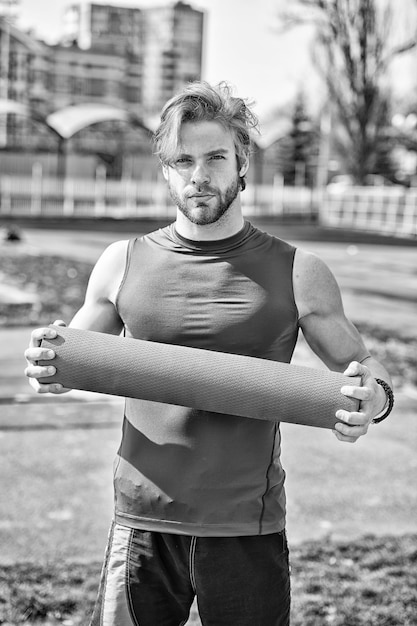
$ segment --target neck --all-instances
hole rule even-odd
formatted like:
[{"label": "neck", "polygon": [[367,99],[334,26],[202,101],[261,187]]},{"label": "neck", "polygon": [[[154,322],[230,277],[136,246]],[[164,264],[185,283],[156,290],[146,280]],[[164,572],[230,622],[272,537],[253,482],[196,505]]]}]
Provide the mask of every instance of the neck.
[{"label": "neck", "polygon": [[234,235],[242,229],[244,225],[244,220],[241,209],[240,204],[236,203],[234,207],[233,203],[226,212],[219,220],[211,224],[203,225],[192,223],[178,208],[177,211],[175,226],[177,232],[182,236],[187,239],[195,241],[205,241],[225,239]]}]

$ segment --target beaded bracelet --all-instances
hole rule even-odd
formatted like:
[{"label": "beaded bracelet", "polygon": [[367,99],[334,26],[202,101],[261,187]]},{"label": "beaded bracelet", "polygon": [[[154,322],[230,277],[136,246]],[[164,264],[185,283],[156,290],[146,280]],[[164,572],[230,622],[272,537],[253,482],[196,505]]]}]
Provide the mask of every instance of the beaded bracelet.
[{"label": "beaded bracelet", "polygon": [[392,388],[382,379],[376,378],[376,382],[383,388],[386,394],[388,405],[386,409],[381,416],[373,419],[371,423],[378,423],[385,419],[391,412],[393,408],[394,404],[394,396]]}]

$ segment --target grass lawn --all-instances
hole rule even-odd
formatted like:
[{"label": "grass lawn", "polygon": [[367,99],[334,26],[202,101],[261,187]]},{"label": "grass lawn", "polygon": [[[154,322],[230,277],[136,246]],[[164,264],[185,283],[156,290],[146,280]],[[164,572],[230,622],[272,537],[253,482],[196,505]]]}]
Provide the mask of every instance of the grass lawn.
[{"label": "grass lawn", "polygon": [[[415,626],[417,611],[417,535],[404,535],[400,537],[364,537],[355,542],[307,542],[293,549],[291,553],[292,579],[292,626],[323,626],[329,624],[336,626]],[[101,563],[94,561],[80,563],[74,560],[65,562],[54,561],[49,563],[20,563],[0,568],[0,624],[9,625],[30,623],[47,625],[85,626],[93,608]],[[187,626],[200,626],[200,621],[194,605]]]}]

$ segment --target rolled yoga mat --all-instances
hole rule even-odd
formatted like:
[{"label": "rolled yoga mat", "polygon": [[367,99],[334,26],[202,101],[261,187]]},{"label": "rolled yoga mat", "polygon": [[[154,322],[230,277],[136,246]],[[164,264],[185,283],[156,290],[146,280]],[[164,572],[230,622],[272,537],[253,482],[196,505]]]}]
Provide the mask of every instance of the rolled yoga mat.
[{"label": "rolled yoga mat", "polygon": [[[339,420],[335,416],[336,410],[358,411],[358,400],[342,395],[340,389],[344,384],[360,386],[361,379],[326,370],[320,370],[257,358],[122,337],[101,333],[57,326],[53,326],[59,335],[54,339],[43,340],[42,346],[53,349],[57,355],[52,364],[58,369],[55,375],[40,379],[41,383],[59,382],[65,387],[184,406],[202,410],[264,420],[281,421],[332,429]],[[52,365],[51,361],[41,361],[40,365]]]}]

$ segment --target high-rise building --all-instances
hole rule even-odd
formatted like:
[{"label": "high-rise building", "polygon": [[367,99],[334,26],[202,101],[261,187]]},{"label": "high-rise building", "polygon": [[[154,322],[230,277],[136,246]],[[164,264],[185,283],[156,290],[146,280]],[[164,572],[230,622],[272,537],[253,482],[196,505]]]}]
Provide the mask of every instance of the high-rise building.
[{"label": "high-rise building", "polygon": [[144,62],[143,85],[143,107],[148,115],[157,114],[165,102],[180,88],[187,82],[200,79],[202,71],[202,62],[204,23],[204,13],[194,9],[189,5],[182,2],[178,2],[172,6],[148,9],[144,10]]},{"label": "high-rise building", "polygon": [[[50,46],[36,39],[31,35],[20,30],[7,20],[0,18],[0,99],[12,100],[30,107],[38,113],[45,116],[59,109],[75,104],[88,103],[107,104],[129,110],[139,116],[143,114],[141,101],[142,77],[142,62],[140,57],[122,55],[99,49],[82,50],[76,45],[58,45]],[[28,137],[35,137],[26,131],[29,121],[11,114],[1,116],[0,125],[2,129],[0,141],[0,145],[27,145]],[[7,142],[5,138],[5,126],[7,126]]]},{"label": "high-rise building", "polygon": [[42,108],[48,97],[48,51],[46,46],[29,35],[16,28],[11,22],[0,17],[0,98],[15,100],[23,104],[33,105]]},{"label": "high-rise building", "polygon": [[87,3],[88,4],[74,4],[69,6],[64,13],[64,43],[74,43],[83,50],[92,49],[99,50],[119,55],[131,54],[138,57],[142,54],[143,30],[142,10],[138,8]]},{"label": "high-rise building", "polygon": [[[48,45],[16,27],[10,17],[0,17],[0,99],[7,99],[26,105],[42,116],[76,104],[106,104],[126,110],[138,116],[146,126],[152,126],[164,103],[186,82],[201,79],[202,64],[204,13],[183,2],[177,2],[169,6],[138,8],[104,5],[94,3],[74,4],[65,13],[65,32],[62,42],[56,45]],[[22,153],[30,149],[47,151],[56,138],[41,124],[13,112],[0,114],[0,149],[15,150]],[[97,137],[91,128],[91,147]]]},{"label": "high-rise building", "polygon": [[0,98],[7,98],[34,107],[44,114],[73,104],[84,103],[103,103],[126,108],[145,119],[157,114],[165,102],[186,82],[201,79],[204,23],[204,13],[183,2],[177,2],[173,5],[148,8],[135,8],[88,3],[70,6],[65,15],[63,40],[60,44],[51,46],[37,40],[32,34],[21,31],[8,19],[0,17]]},{"label": "high-rise building", "polygon": [[54,110],[60,109],[70,105],[86,103],[106,104],[127,109],[140,116],[143,114],[141,93],[142,87],[142,63],[140,57],[128,57],[100,49],[82,50],[75,45],[69,46],[58,45],[50,48],[51,53],[49,63],[49,86],[50,92],[53,96],[53,104]]},{"label": "high-rise building", "polygon": [[16,19],[18,14],[20,0],[0,0],[0,16],[6,18],[13,23]]},{"label": "high-rise building", "polygon": [[96,4],[92,3],[71,5],[67,10],[64,17],[64,39],[67,44],[74,43],[83,50],[97,51],[140,59],[142,68],[141,85],[141,109],[146,116],[151,116],[159,112],[163,104],[186,82],[200,79],[202,71],[204,24],[204,13],[183,2],[177,2],[173,5],[147,8],[137,8]]},{"label": "high-rise building", "polygon": [[[49,92],[48,86],[49,64],[47,47],[29,35],[16,28],[10,20],[0,17],[0,99],[11,100],[35,109],[41,114],[46,114],[48,110]],[[11,145],[26,146],[37,140],[29,130],[30,121],[14,114],[4,115],[0,115],[0,149]]]}]

